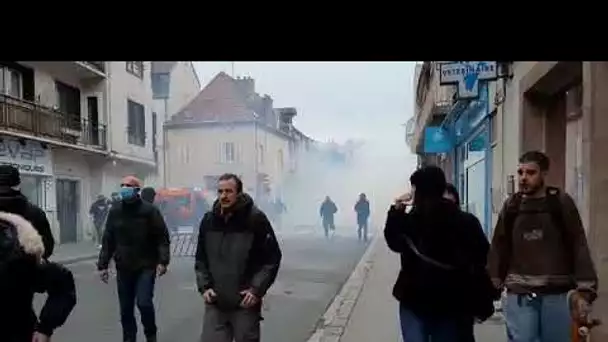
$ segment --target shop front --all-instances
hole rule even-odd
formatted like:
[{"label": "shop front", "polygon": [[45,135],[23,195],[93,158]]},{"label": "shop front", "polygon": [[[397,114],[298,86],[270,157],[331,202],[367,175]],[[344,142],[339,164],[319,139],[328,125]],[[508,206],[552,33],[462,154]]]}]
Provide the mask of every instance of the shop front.
[{"label": "shop front", "polygon": [[488,95],[487,86],[480,86],[479,98],[473,101],[463,100],[457,107],[458,111],[449,116],[449,125],[454,137],[454,149],[452,155],[454,168],[454,178],[462,200],[463,209],[475,215],[479,220],[487,235],[491,235],[491,179],[492,175],[491,146],[491,118],[489,114]]},{"label": "shop front", "polygon": [[54,195],[52,187],[53,183],[53,172],[52,155],[51,151],[46,144],[31,140],[6,136],[0,136],[0,164],[7,164],[12,165],[19,169],[21,177],[21,191],[29,200],[44,209],[48,212],[54,205]]}]

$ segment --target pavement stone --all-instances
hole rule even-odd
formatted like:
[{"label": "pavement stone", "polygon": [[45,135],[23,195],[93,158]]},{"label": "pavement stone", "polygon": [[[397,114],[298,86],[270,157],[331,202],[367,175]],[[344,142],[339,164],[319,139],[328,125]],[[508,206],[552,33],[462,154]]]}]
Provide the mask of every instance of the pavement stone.
[{"label": "pavement stone", "polygon": [[50,258],[51,261],[57,262],[65,265],[78,262],[94,259],[98,257],[99,251],[96,244],[90,241],[85,242],[60,244],[56,245],[53,254]]}]

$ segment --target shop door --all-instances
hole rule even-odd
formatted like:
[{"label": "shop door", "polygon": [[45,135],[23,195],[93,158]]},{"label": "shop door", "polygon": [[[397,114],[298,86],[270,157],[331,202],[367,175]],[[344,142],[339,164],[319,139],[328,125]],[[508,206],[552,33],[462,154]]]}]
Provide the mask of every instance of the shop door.
[{"label": "shop door", "polygon": [[56,184],[57,206],[57,212],[60,229],[60,243],[74,243],[78,241],[78,237],[79,205],[79,182],[74,180],[58,179]]}]

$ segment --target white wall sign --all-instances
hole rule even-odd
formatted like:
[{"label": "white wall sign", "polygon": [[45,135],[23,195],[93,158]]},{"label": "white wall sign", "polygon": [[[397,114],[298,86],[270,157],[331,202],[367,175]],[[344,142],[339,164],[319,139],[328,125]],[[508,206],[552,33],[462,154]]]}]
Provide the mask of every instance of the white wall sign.
[{"label": "white wall sign", "polygon": [[2,136],[0,142],[0,164],[7,164],[15,166],[22,173],[26,174],[50,176],[53,174],[51,153],[50,149],[46,149],[38,142],[30,140],[24,139],[25,144],[20,143],[19,140],[11,137]]},{"label": "white wall sign", "polygon": [[494,61],[483,61],[479,62],[457,62],[440,64],[440,85],[457,84],[458,88],[458,97],[461,99],[468,99],[477,98],[479,95],[479,81],[489,81],[497,79],[497,63]]}]

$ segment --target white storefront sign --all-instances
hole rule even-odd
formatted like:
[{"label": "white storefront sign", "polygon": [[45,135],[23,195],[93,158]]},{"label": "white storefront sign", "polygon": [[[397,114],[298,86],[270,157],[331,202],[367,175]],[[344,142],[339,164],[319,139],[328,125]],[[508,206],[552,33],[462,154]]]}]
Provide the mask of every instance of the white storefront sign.
[{"label": "white storefront sign", "polygon": [[0,142],[0,164],[7,164],[15,166],[21,173],[25,174],[45,176],[52,176],[53,172],[53,168],[51,154],[51,150],[47,148],[43,148],[40,142],[24,139],[17,139],[10,137],[2,136]]},{"label": "white storefront sign", "polygon": [[497,63],[494,61],[482,61],[478,62],[464,62],[444,63],[440,64],[440,85],[457,84],[458,90],[458,99],[468,99],[477,98],[479,95],[479,82],[495,80],[497,77]]}]

